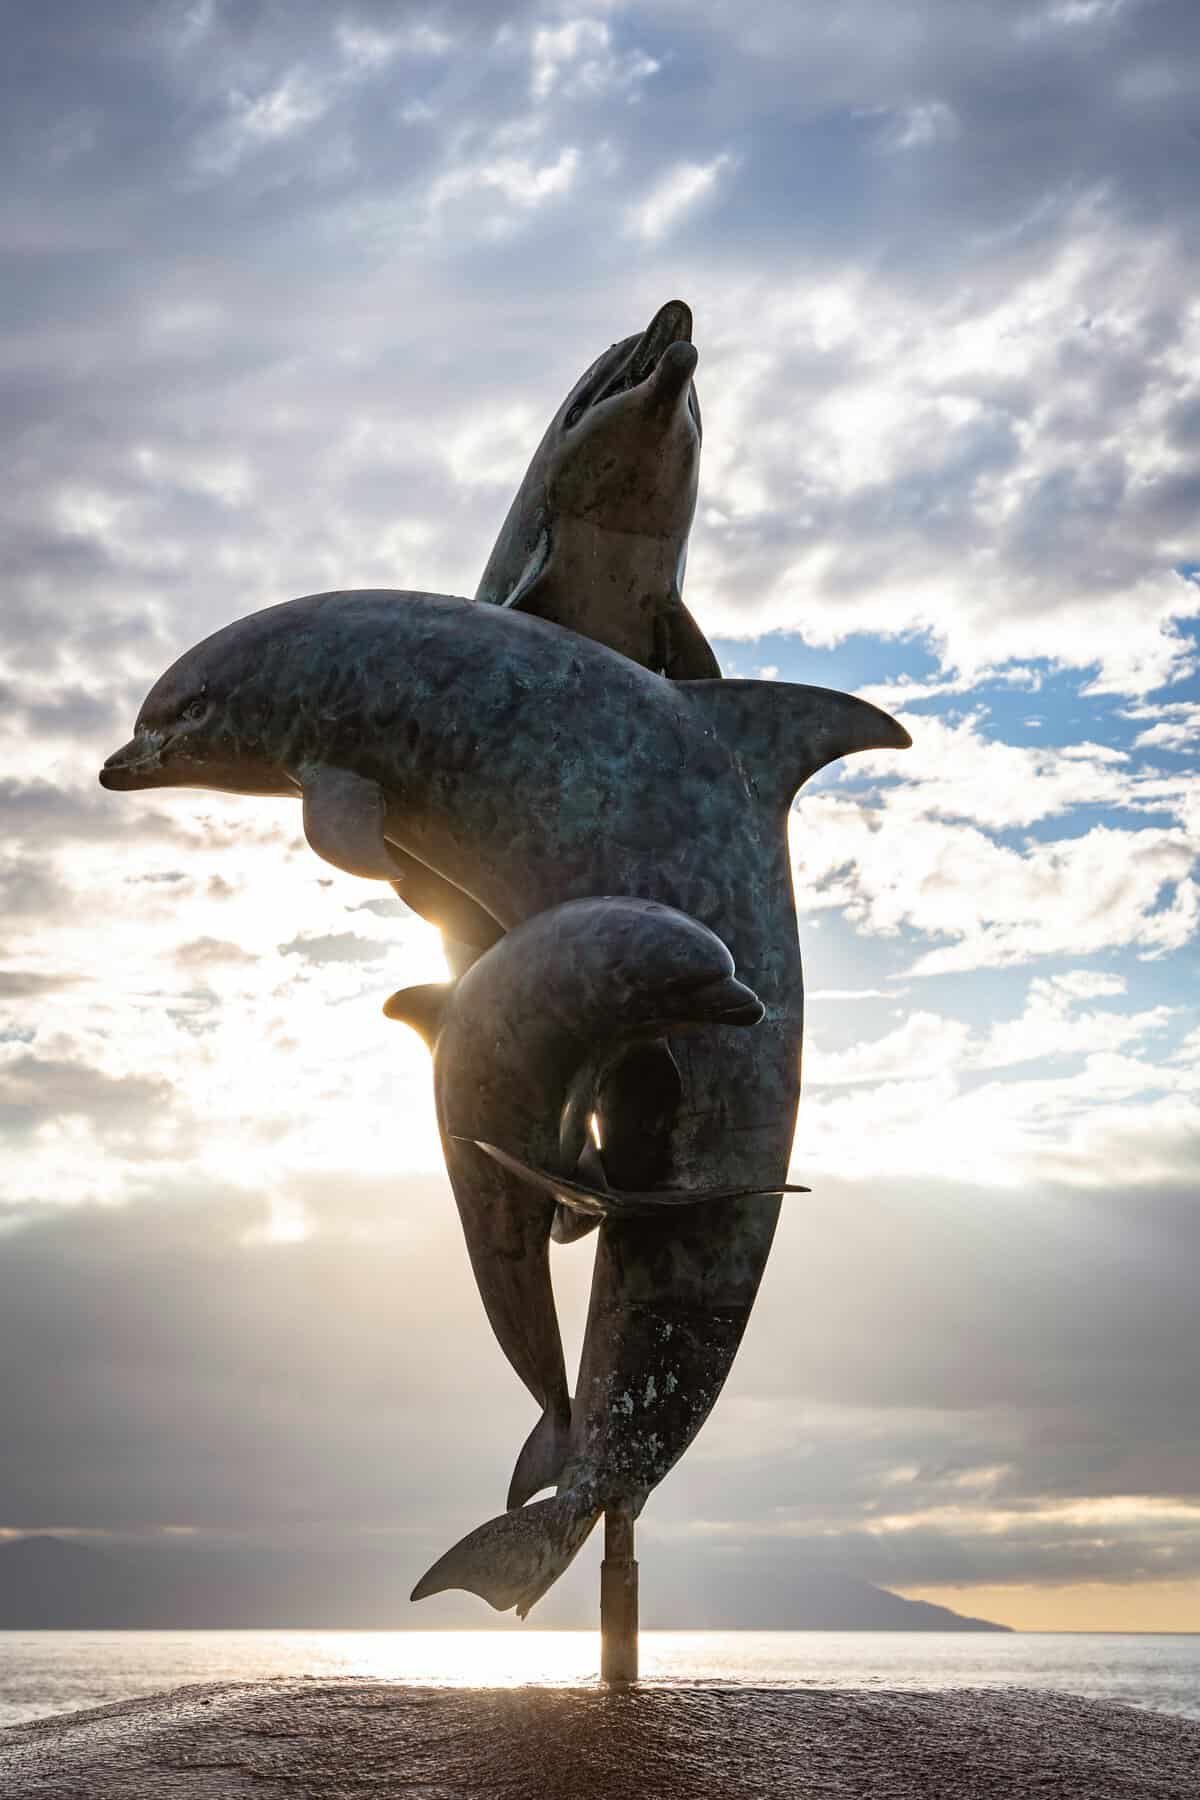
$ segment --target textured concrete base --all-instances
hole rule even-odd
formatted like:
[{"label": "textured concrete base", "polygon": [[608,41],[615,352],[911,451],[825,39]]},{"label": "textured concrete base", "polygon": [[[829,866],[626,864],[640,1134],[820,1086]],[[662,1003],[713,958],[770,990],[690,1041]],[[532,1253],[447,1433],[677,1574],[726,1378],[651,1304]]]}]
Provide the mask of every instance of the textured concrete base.
[{"label": "textured concrete base", "polygon": [[0,1795],[6,1800],[226,1800],[310,1795],[315,1800],[501,1800],[758,1800],[759,1796],[868,1797],[872,1800],[1028,1800],[1196,1800],[1200,1793],[1200,1724],[1044,1693],[980,1691],[934,1693],[644,1688],[624,1693],[574,1689],[425,1689],[351,1680],[212,1685],[0,1731]]}]

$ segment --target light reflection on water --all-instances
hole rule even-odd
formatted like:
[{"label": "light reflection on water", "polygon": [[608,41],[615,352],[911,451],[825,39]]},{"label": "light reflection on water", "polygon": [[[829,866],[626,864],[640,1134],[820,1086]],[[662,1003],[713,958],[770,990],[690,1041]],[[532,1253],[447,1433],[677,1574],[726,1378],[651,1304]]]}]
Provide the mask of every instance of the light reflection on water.
[{"label": "light reflection on water", "polygon": [[[597,1682],[598,1637],[594,1631],[407,1631],[0,1632],[0,1725],[135,1697],[190,1683],[287,1677],[368,1677],[417,1685],[503,1687],[521,1684],[591,1686]],[[1200,1636],[856,1632],[680,1632],[642,1633],[642,1672],[647,1683],[746,1687],[923,1688],[1018,1686],[1055,1689],[1092,1698],[1118,1700],[1200,1719]]]}]

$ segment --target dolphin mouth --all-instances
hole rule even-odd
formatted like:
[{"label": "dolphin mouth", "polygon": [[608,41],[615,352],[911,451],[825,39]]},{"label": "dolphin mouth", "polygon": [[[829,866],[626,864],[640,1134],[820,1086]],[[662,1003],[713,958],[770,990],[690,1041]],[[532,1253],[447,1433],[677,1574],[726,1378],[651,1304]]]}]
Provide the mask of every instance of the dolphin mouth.
[{"label": "dolphin mouth", "polygon": [[689,989],[685,997],[688,1017],[717,1024],[740,1025],[755,1025],[764,1018],[766,1009],[755,993],[748,986],[731,976],[724,976],[701,983]]},{"label": "dolphin mouth", "polygon": [[104,788],[114,791],[129,791],[161,784],[163,740],[157,732],[136,736],[107,758],[99,773],[99,782]]},{"label": "dolphin mouth", "polygon": [[656,371],[668,350],[676,344],[689,346],[695,359],[693,339],[693,319],[690,307],[684,301],[672,300],[659,309],[636,345],[623,373],[625,387],[637,386]]},{"label": "dolphin mouth", "polygon": [[661,404],[672,404],[687,391],[698,362],[698,354],[692,340],[693,318],[690,307],[682,300],[671,300],[658,310],[616,375],[594,398],[593,406],[647,385],[654,400]]}]

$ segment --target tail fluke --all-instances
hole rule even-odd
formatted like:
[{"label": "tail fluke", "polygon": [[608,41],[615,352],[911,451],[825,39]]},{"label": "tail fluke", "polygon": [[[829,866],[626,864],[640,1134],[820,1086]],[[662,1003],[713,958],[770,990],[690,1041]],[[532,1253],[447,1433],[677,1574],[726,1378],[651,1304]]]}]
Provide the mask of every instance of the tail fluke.
[{"label": "tail fluke", "polygon": [[467,1140],[475,1142],[491,1158],[526,1182],[553,1195],[561,1205],[579,1214],[599,1219],[651,1216],[673,1209],[692,1207],[717,1201],[775,1199],[786,1193],[808,1193],[809,1188],[786,1183],[764,1186],[716,1186],[699,1190],[667,1189],[633,1192],[600,1188],[533,1167],[494,1145],[481,1140]]},{"label": "tail fluke", "polygon": [[510,1484],[506,1504],[509,1509],[521,1507],[542,1489],[556,1486],[567,1458],[569,1446],[570,1420],[561,1418],[548,1408],[537,1423],[524,1444],[516,1463]]},{"label": "tail fluke", "polygon": [[599,1518],[601,1509],[591,1497],[571,1492],[506,1512],[475,1529],[439,1559],[412,1590],[413,1602],[448,1589],[460,1589],[477,1594],[499,1612],[515,1607],[522,1619],[569,1565]]}]

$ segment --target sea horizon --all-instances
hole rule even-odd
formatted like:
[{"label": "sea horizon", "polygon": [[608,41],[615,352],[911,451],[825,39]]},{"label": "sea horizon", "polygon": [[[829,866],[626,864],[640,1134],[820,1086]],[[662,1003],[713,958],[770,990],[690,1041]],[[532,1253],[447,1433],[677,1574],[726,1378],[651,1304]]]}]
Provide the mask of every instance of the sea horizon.
[{"label": "sea horizon", "polygon": [[[1004,1635],[1026,1637],[1200,1638],[1200,1625],[1194,1630],[1170,1630],[1149,1627],[1105,1628],[1088,1629],[1008,1626],[993,1622],[981,1629],[969,1627],[940,1632],[918,1627],[833,1627],[652,1625],[641,1627],[641,1634],[753,1636],[791,1636],[930,1637],[985,1636],[997,1631]],[[0,1626],[0,1638],[33,1635],[92,1635],[129,1634],[145,1636],[197,1633],[228,1635],[263,1633],[302,1635],[326,1633],[386,1636],[402,1634],[446,1636],[483,1633],[523,1635],[521,1628],[502,1619],[467,1627],[452,1624],[379,1626],[375,1625],[202,1625],[184,1624],[160,1626],[113,1625],[109,1626]],[[540,1636],[599,1634],[599,1624],[591,1626],[553,1625],[532,1628]]]},{"label": "sea horizon", "polygon": [[[400,1686],[493,1688],[598,1686],[599,1630],[555,1627],[513,1630],[486,1624],[472,1631],[443,1627],[311,1629],[263,1628],[0,1630],[0,1728],[190,1686],[229,1682],[374,1680]],[[641,1676],[645,1686],[805,1690],[936,1691],[992,1688],[1049,1690],[1200,1720],[1200,1633],[876,1630],[708,1630],[693,1627],[642,1631]]]}]

